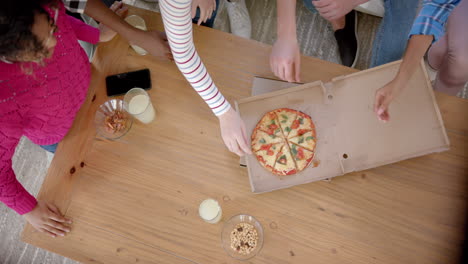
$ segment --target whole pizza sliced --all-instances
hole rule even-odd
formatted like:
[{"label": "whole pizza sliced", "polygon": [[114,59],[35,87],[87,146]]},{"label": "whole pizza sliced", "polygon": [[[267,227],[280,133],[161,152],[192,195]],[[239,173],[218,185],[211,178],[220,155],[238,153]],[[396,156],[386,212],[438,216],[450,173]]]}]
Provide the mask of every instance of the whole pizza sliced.
[{"label": "whole pizza sliced", "polygon": [[277,156],[275,165],[274,166],[274,170],[273,172],[278,175],[291,175],[297,173],[297,169],[295,161],[294,161],[289,148],[287,144],[285,144],[280,151]]},{"label": "whole pizza sliced", "polygon": [[284,143],[277,143],[273,144],[268,144],[262,145],[260,149],[254,152],[254,154],[257,158],[257,159],[263,167],[270,171],[270,172],[275,173],[274,168],[276,161],[276,159],[279,153],[284,146]]},{"label": "whole pizza sliced", "polygon": [[300,146],[293,143],[289,145],[292,147],[291,148],[291,152],[297,166],[297,170],[300,171],[304,170],[305,168],[309,166],[312,161],[314,157],[314,152],[306,149]]},{"label": "whole pizza sliced", "polygon": [[283,108],[275,110],[275,112],[277,116],[284,135],[287,137],[291,131],[291,127],[297,116],[297,111],[290,109],[286,108]]},{"label": "whole pizza sliced", "polygon": [[278,175],[291,175],[301,171],[308,167],[314,157],[314,153],[316,141],[315,127],[310,117],[302,112],[286,108],[281,108],[269,112],[264,115],[258,123],[251,136],[251,146],[255,156],[261,165],[271,172]]}]

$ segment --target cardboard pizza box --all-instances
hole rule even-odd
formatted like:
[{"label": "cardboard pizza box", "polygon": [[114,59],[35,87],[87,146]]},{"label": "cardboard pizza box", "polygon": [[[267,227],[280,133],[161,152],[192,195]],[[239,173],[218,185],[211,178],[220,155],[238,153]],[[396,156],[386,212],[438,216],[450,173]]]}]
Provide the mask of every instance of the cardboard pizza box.
[{"label": "cardboard pizza box", "polygon": [[449,150],[449,142],[435,97],[423,63],[418,68],[404,91],[392,103],[390,107],[391,121],[386,123],[378,120],[373,110],[375,91],[393,79],[398,71],[400,62],[395,62],[375,68],[336,78],[328,83],[316,82],[300,85],[256,78],[253,84],[253,93],[257,95],[239,100],[236,105],[245,123],[249,138],[256,125],[265,113],[275,109],[285,107],[301,111],[309,115],[315,124],[317,136],[317,142],[314,159],[311,166],[298,174],[286,176],[278,176],[271,173],[261,166],[254,155],[247,155],[245,159],[252,189],[256,193],[266,192],[339,176],[348,173],[372,168],[431,153]]}]

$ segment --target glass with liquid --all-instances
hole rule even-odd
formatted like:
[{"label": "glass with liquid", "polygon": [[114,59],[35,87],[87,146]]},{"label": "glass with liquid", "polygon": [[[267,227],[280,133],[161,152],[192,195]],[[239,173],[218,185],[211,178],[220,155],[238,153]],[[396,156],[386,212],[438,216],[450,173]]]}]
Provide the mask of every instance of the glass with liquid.
[{"label": "glass with liquid", "polygon": [[146,91],[140,88],[133,88],[127,92],[124,98],[124,105],[127,112],[128,112],[137,119],[143,123],[147,124],[153,121],[155,117],[155,111],[153,106],[151,102],[151,99]]},{"label": "glass with liquid", "polygon": [[[135,15],[132,15],[125,18],[125,21],[131,25],[139,29],[146,31],[147,29],[144,19],[139,16]],[[147,53],[147,51],[140,47],[139,46],[130,44],[131,46],[135,51],[136,52],[141,55],[146,55]]]},{"label": "glass with liquid", "polygon": [[219,204],[216,200],[212,199],[206,199],[200,204],[199,209],[199,214],[201,218],[205,221],[209,223],[215,224],[219,222],[221,220],[222,216],[222,210]]}]

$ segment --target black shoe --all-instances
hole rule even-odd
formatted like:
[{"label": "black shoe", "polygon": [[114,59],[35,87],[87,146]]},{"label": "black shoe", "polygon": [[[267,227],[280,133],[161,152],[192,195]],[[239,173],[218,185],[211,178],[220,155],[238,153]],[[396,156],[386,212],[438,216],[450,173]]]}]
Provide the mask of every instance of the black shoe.
[{"label": "black shoe", "polygon": [[354,67],[357,61],[359,50],[359,44],[357,38],[357,14],[355,10],[353,10],[345,16],[345,27],[336,31],[334,33],[338,46],[341,59],[343,65],[349,67]]}]

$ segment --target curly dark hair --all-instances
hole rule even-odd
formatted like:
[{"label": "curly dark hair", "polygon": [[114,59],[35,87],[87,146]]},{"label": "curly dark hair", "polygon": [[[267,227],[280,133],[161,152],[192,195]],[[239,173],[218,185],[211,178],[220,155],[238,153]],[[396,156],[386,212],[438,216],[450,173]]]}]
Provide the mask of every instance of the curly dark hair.
[{"label": "curly dark hair", "polygon": [[45,14],[50,21],[51,19],[49,15],[43,7],[47,5],[56,6],[57,4],[56,0],[7,0],[2,3],[0,11],[0,57],[10,61],[22,61],[21,58],[25,56],[36,58],[42,58],[48,52],[39,39],[33,34],[32,29],[35,22],[35,14]]}]

